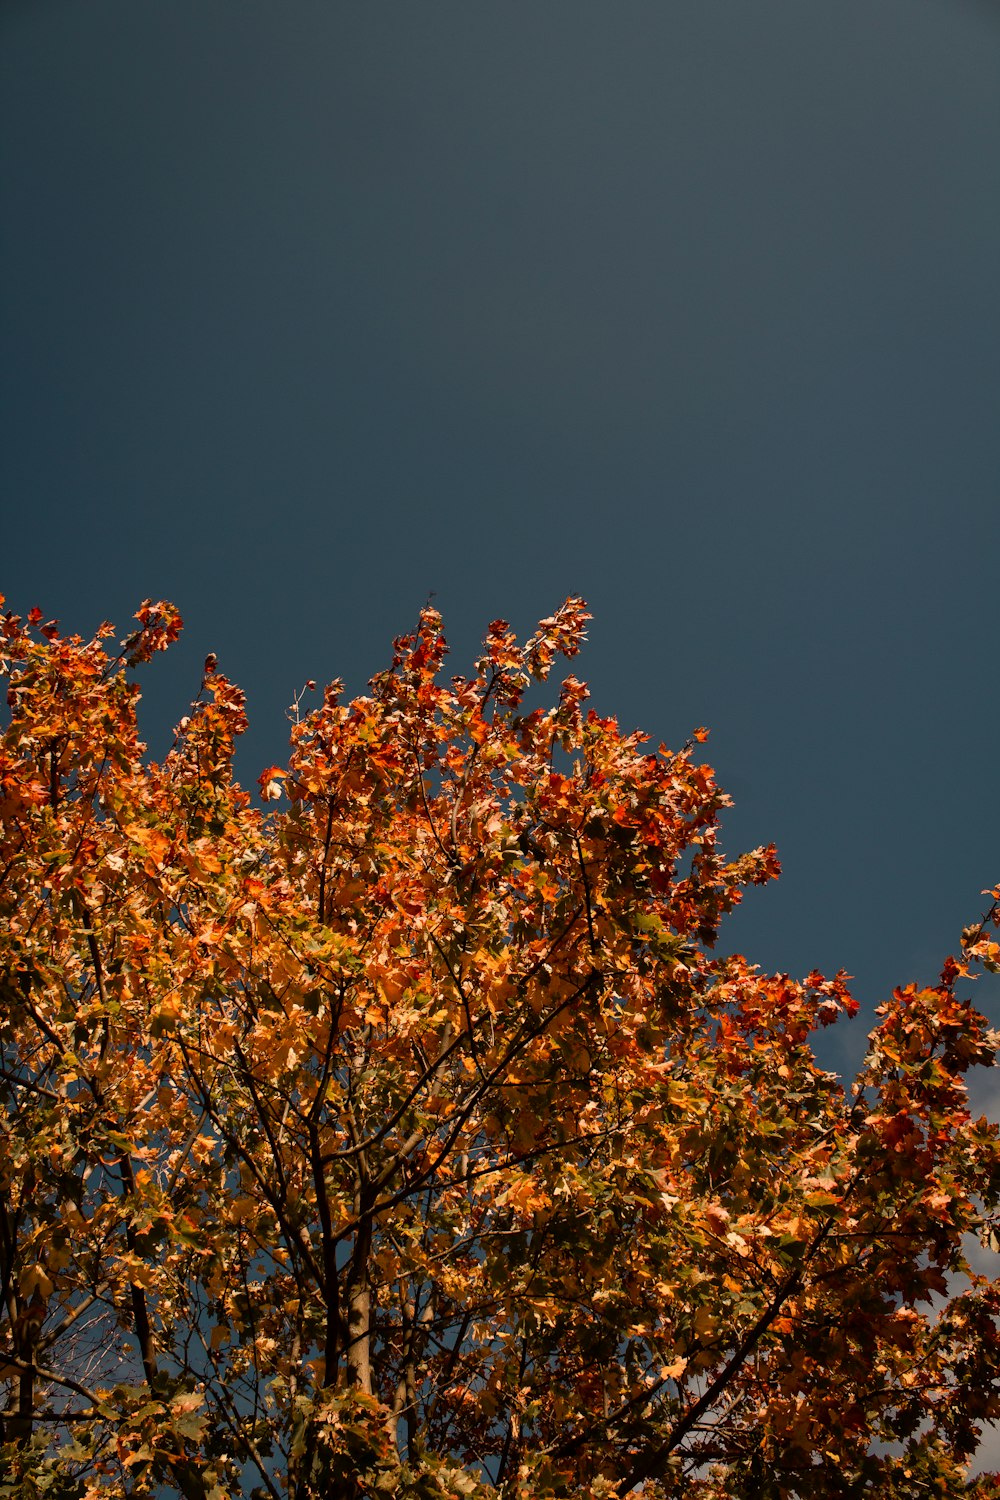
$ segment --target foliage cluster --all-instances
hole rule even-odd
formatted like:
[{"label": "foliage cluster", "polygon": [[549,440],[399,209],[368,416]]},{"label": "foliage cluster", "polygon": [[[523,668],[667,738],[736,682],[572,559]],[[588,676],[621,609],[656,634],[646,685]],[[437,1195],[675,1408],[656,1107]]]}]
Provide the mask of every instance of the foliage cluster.
[{"label": "foliage cluster", "polygon": [[999,1287],[969,1267],[970,1235],[989,1240],[1000,1197],[998,1128],[970,1113],[964,1074],[994,1061],[1000,1038],[961,991],[974,962],[997,971],[999,888],[933,989],[899,988],[881,1008],[859,1076],[848,1088],[816,1061],[812,1033],[855,1008],[842,975],[793,981],[714,950],[720,922],[746,887],[778,873],[772,847],[727,859],[716,838],[726,799],[692,742],[674,753],[587,710],[584,684],[568,675],[548,707],[527,708],[525,690],[581,646],[587,614],[572,598],[523,645],[497,620],[471,676],[446,679],[440,617],[428,607],[366,696],[345,703],[337,682],[293,726],[289,762],[262,775],[263,810],[233,779],[233,744],[245,726],[243,697],[208,658],[200,691],[161,762],[138,740],[136,675],[181,629],[172,605],[145,603],[121,651],[65,634],[38,613],[0,618],[0,659],[9,710],[0,739],[0,1328],[1,1500],[119,1500],[134,1496],[545,1500],[549,1497],[993,1496],[1000,1485],[966,1475],[984,1423],[1000,1414]]}]

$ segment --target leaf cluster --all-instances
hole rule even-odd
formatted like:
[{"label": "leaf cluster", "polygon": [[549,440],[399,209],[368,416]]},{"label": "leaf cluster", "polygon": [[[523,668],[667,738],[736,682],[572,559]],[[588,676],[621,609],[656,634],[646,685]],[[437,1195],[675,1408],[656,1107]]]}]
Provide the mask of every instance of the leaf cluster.
[{"label": "leaf cluster", "polygon": [[429,607],[366,694],[347,703],[335,682],[312,712],[294,715],[288,763],[262,773],[263,811],[233,777],[233,744],[246,726],[243,697],[213,659],[163,761],[151,761],[138,735],[135,672],[179,633],[174,607],[146,601],[122,649],[62,634],[38,613],[0,618],[0,667],[9,685],[0,751],[0,1375],[4,1388],[0,1497],[88,1500],[141,1495],[312,1497],[734,1497],[990,1495],[993,1481],[967,1477],[984,1424],[1000,1414],[997,1284],[973,1270],[969,1245],[992,1237],[1000,1192],[998,1128],[970,1112],[965,1074],[994,1061],[1000,1037],[959,990],[978,964],[993,968],[1000,889],[933,989],[899,988],[881,1010],[861,1072],[849,1089],[817,1063],[814,1031],[856,1011],[843,974],[791,980],[714,951],[720,924],[747,887],[779,873],[772,846],[729,859],[718,843],[727,798],[695,753],[705,731],[674,752],[589,710],[585,685],[567,674],[548,707],[526,708],[527,689],[580,649],[588,615],[572,598],[522,646],[503,621],[493,622],[471,676],[447,678],[440,616]]}]

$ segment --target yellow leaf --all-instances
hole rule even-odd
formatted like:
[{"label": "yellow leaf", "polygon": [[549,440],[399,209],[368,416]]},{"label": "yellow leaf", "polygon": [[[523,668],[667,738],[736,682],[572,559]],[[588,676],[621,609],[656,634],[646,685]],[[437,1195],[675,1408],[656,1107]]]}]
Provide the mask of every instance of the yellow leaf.
[{"label": "yellow leaf", "polygon": [[39,1263],[35,1263],[22,1270],[19,1280],[20,1289],[23,1296],[27,1298],[37,1291],[43,1298],[47,1298],[53,1293],[54,1285],[44,1268]]},{"label": "yellow leaf", "polygon": [[708,1338],[716,1327],[718,1320],[710,1308],[703,1304],[696,1311],[693,1322],[694,1333],[700,1339]]}]

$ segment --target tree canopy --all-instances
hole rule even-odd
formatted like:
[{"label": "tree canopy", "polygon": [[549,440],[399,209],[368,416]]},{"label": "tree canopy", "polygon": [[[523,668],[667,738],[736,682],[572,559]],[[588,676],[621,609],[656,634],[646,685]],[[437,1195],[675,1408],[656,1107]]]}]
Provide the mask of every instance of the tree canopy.
[{"label": "tree canopy", "polygon": [[778,874],[773,847],[727,858],[717,840],[727,798],[699,756],[703,730],[675,752],[594,713],[576,676],[534,708],[557,658],[577,655],[588,615],[572,598],[523,645],[497,620],[469,677],[446,677],[440,616],[428,607],[365,695],[345,703],[339,682],[294,710],[288,764],[264,771],[257,802],[233,778],[233,743],[245,727],[244,698],[209,656],[200,690],[159,762],[138,739],[136,672],[176,638],[182,622],[171,604],[145,602],[123,647],[63,634],[37,611],[0,618],[8,710],[0,740],[0,1382],[0,1497],[318,1500],[591,1497],[994,1496],[1000,1482],[967,1476],[984,1424],[1000,1415],[1000,1288],[970,1265],[970,1245],[991,1242],[1000,1195],[998,1127],[971,1114],[964,1074],[995,1061],[1000,1036],[965,995],[977,964],[998,971],[999,887],[932,988],[900,987],[882,1004],[858,1077],[848,1085],[818,1062],[813,1032],[856,1010],[843,974],[792,979],[715,950],[719,926],[747,886]]}]

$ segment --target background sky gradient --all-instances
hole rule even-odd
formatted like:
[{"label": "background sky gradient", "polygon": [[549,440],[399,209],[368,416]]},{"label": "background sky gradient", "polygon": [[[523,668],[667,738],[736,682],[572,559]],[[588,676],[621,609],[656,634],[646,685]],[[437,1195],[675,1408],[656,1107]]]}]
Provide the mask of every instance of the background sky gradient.
[{"label": "background sky gradient", "polygon": [[[348,5],[329,0],[6,2],[0,14],[0,477],[3,499],[1,588],[20,612],[35,604],[84,633],[109,616],[123,628],[143,596],[173,598],[188,622],[180,647],[146,672],[147,733],[156,754],[195,690],[208,649],[249,694],[252,727],[239,764],[246,781],[286,752],[285,706],[305,678],[341,675],[358,692],[433,590],[461,671],[490,619],[502,614],[524,632],[571,591],[585,594],[596,617],[580,670],[600,710],[677,747],[697,724],[713,730],[705,752],[735,799],[724,842],[733,851],[773,838],[785,865],[779,885],[751,893],[723,939],[772,970],[848,969],[867,1012],[895,982],[930,981],[1000,871],[997,801],[997,560],[1000,454],[1000,9],[970,0],[644,0]],[[858,1035],[830,1049],[847,1064],[864,1046]]]}]

